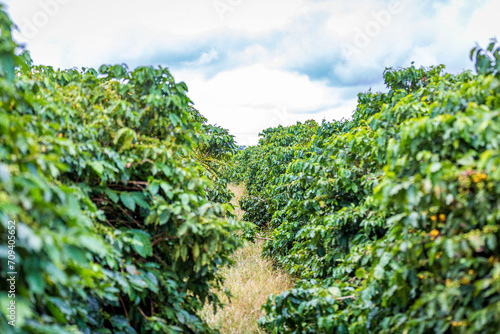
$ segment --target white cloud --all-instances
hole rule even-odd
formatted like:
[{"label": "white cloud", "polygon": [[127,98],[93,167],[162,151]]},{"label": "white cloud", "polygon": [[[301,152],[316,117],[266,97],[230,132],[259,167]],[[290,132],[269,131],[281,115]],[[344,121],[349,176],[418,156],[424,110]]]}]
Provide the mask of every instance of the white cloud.
[{"label": "white cloud", "polygon": [[212,61],[217,59],[218,57],[218,53],[216,50],[212,49],[208,52],[206,52],[202,53],[202,54],[198,60],[193,63],[190,63],[190,65],[203,65],[210,64]]},{"label": "white cloud", "polygon": [[[500,37],[500,21],[496,19],[500,4],[497,0],[352,0],[182,0],[109,1],[87,0],[6,0],[11,16],[24,32],[24,36],[17,34],[19,40],[26,42],[36,62],[59,67],[88,66],[97,67],[103,63],[128,63],[132,67],[140,65],[168,65],[177,80],[185,80],[190,90],[190,96],[209,121],[230,129],[242,144],[255,143],[258,132],[269,126],[293,123],[311,118],[332,120],[350,116],[354,109],[357,92],[383,88],[382,73],[385,67],[409,66],[412,60],[418,66],[444,64],[453,72],[472,67],[467,54],[477,41],[484,46],[490,37]],[[345,53],[346,44],[355,49],[354,53]],[[398,2],[401,8],[395,11]]]},{"label": "white cloud", "polygon": [[475,41],[479,38],[482,43],[486,38],[490,38],[495,37],[500,39],[500,22],[498,19],[498,14],[500,11],[500,3],[497,1],[491,1],[483,6],[483,7],[472,13],[471,12],[471,17],[465,33],[464,38],[468,41]]},{"label": "white cloud", "polygon": [[[313,118],[320,121],[324,118],[328,120],[339,119],[345,116],[349,116],[355,107],[355,100],[343,101],[342,95],[343,89],[328,88],[320,82],[312,82],[304,75],[270,69],[260,65],[256,65],[221,73],[211,79],[205,80],[192,71],[187,71],[174,73],[175,77],[188,82],[189,95],[195,103],[195,107],[212,122],[231,129],[236,136],[239,143],[247,145],[256,143],[257,134],[265,128],[280,125],[290,125],[298,121],[303,121]],[[309,111],[319,111],[313,115]]]},{"label": "white cloud", "polygon": [[215,7],[219,4],[226,4],[222,13],[218,11],[219,17],[226,26],[237,29],[243,29],[252,32],[260,33],[275,29],[281,28],[286,24],[291,22],[290,19],[298,12],[304,0],[275,0],[271,1],[267,0],[215,0],[213,3]]}]

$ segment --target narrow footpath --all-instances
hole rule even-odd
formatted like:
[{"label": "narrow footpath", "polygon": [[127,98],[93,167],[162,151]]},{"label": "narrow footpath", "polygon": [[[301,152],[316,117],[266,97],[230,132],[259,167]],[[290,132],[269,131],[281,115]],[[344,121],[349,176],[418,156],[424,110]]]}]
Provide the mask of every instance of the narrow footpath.
[{"label": "narrow footpath", "polygon": [[[226,280],[224,288],[228,289],[234,297],[229,302],[226,296],[221,293],[219,297],[226,306],[214,315],[212,307],[207,306],[202,310],[202,315],[211,326],[219,330],[221,334],[232,334],[265,333],[258,328],[257,321],[264,313],[259,309],[270,294],[278,294],[293,287],[293,280],[287,273],[273,268],[271,262],[261,257],[264,241],[257,239],[255,243],[249,243],[244,247],[235,252],[233,256],[234,266],[230,268],[223,268],[223,274]],[[238,200],[244,193],[245,189],[243,185],[235,186],[230,184],[229,189],[235,194],[232,203],[236,208],[236,213],[240,220],[244,213],[239,207]]]}]

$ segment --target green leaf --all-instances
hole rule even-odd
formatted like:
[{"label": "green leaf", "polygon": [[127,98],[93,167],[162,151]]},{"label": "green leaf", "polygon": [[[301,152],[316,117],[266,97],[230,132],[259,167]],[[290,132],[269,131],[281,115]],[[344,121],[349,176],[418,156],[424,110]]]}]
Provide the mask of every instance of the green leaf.
[{"label": "green leaf", "polygon": [[130,194],[133,198],[136,204],[145,209],[148,209],[148,211],[151,207],[146,200],[146,198],[144,194],[139,192],[132,192],[134,193],[130,193]]},{"label": "green leaf", "polygon": [[119,329],[123,329],[123,328],[128,326],[129,324],[129,323],[126,317],[121,315],[112,316],[110,320],[114,327],[118,328]]},{"label": "green leaf", "polygon": [[119,150],[120,150],[120,152],[124,151],[125,149],[129,149],[132,143],[136,138],[136,133],[132,129],[125,127],[124,127],[117,131],[115,138],[114,139],[114,144],[117,145],[122,137],[123,137],[123,141],[121,146]]},{"label": "green leaf", "polygon": [[334,286],[329,288],[328,287],[328,291],[334,298],[342,296],[341,295],[341,291],[338,287]]},{"label": "green leaf", "polygon": [[361,279],[362,279],[367,277],[367,273],[365,269],[363,268],[358,268],[355,273],[356,277],[360,278]]},{"label": "green leaf", "polygon": [[133,197],[130,193],[125,192],[121,192],[120,195],[121,202],[129,209],[133,211],[135,211],[136,207],[136,205],[135,201]]},{"label": "green leaf", "polygon": [[192,249],[193,258],[196,260],[198,257],[200,253],[200,248],[198,243],[196,242],[195,242]]},{"label": "green leaf", "polygon": [[159,189],[160,186],[158,182],[152,182],[154,183],[150,183],[148,187],[149,190],[152,195],[156,195],[158,193]]},{"label": "green leaf", "polygon": [[385,271],[383,267],[380,266],[376,266],[374,269],[373,276],[374,278],[379,280],[382,279]]},{"label": "green leaf", "polygon": [[140,230],[129,230],[128,233],[132,234],[133,240],[133,241],[131,245],[134,250],[141,256],[145,258],[149,256],[152,256],[153,252],[152,244],[151,243],[149,238],[150,238],[149,234],[144,231]]},{"label": "green leaf", "polygon": [[119,195],[114,191],[108,188],[105,188],[104,191],[109,198],[115,203],[117,203],[119,200]]},{"label": "green leaf", "polygon": [[173,195],[174,197],[172,190],[172,186],[166,182],[162,182],[160,185],[163,190],[164,191],[166,196],[170,199],[173,199]]},{"label": "green leaf", "polygon": [[103,164],[98,161],[92,161],[88,163],[97,174],[101,178],[104,171],[104,168]]},{"label": "green leaf", "polygon": [[67,323],[66,316],[70,316],[74,314],[72,310],[65,302],[58,298],[54,297],[49,297],[47,298],[46,299],[46,304],[49,309],[56,320],[61,323]]}]

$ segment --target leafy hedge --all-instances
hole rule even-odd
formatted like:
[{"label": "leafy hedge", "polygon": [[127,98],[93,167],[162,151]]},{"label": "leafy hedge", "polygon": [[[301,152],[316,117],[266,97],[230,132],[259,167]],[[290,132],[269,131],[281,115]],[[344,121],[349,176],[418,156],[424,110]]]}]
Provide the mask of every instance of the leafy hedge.
[{"label": "leafy hedge", "polygon": [[[175,82],[166,68],[141,67],[131,71],[122,65],[62,71],[43,66],[32,66],[28,54],[18,55],[18,48],[11,38],[12,23],[4,12],[0,10],[0,241],[0,278],[2,286],[0,293],[0,333],[202,333],[211,331],[196,313],[206,301],[219,306],[217,296],[210,291],[223,282],[217,268],[230,262],[229,256],[241,243],[232,233],[243,226],[231,218],[231,206],[225,203],[230,197],[214,166],[221,169],[235,148],[234,141],[222,128],[207,125],[204,118],[191,105],[185,84]],[[7,308],[11,300],[7,294],[7,260],[13,249],[16,254],[16,327],[10,326]],[[16,248],[7,246],[9,221],[16,221]]]},{"label": "leafy hedge", "polygon": [[232,163],[233,157],[238,151],[233,135],[230,135],[228,130],[215,125],[206,124],[206,119],[202,117],[202,133],[205,138],[204,142],[195,149],[195,153],[196,159],[200,162],[207,172],[206,176],[213,180],[214,187],[208,191],[209,198],[213,201],[224,203],[228,202],[232,199],[233,195],[227,188],[228,183],[233,180],[233,171],[234,167]]},{"label": "leafy hedge", "polygon": [[312,121],[308,121],[303,124],[299,122],[296,126],[286,127],[281,126],[264,130],[260,135],[259,146],[255,147],[249,147],[238,154],[235,158],[237,171],[236,173],[246,184],[247,192],[240,200],[241,207],[245,212],[243,219],[252,222],[258,226],[262,227],[269,223],[271,219],[270,215],[272,202],[269,191],[267,191],[269,182],[285,172],[288,163],[292,161],[301,144],[305,143],[318,128],[317,122]]},{"label": "leafy hedge", "polygon": [[496,333],[500,325],[500,225],[500,121],[500,49],[493,42],[486,50],[474,49],[471,55],[476,65],[477,75],[467,72],[455,75],[443,73],[443,66],[424,68],[388,69],[383,73],[389,92],[359,94],[357,108],[351,120],[323,124],[291,145],[277,147],[268,140],[269,134],[276,138],[300,131],[301,125],[265,131],[261,140],[242,160],[250,167],[245,175],[252,197],[247,207],[257,206],[262,198],[268,199],[266,210],[254,221],[269,220],[273,232],[263,251],[300,279],[294,289],[270,298],[264,306],[267,315],[260,319],[260,326],[274,333]]}]

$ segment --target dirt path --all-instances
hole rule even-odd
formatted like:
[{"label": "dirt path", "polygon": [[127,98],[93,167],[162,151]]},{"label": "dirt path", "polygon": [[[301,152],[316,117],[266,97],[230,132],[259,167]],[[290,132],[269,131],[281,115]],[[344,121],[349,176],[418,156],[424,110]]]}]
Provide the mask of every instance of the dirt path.
[{"label": "dirt path", "polygon": [[[219,311],[214,316],[212,307],[205,307],[201,314],[211,326],[220,330],[221,334],[256,333],[264,333],[257,327],[257,320],[264,314],[259,309],[271,293],[278,294],[293,287],[293,280],[284,272],[273,269],[271,263],[261,257],[263,241],[258,241],[254,244],[250,243],[234,253],[233,258],[235,265],[230,268],[222,268],[226,280],[225,287],[232,293],[233,297],[230,304],[225,296],[218,295],[226,305],[224,309]],[[241,220],[244,212],[238,208],[238,201],[245,191],[244,186],[229,185],[229,189],[236,195],[232,202],[236,209],[236,213]]]}]

